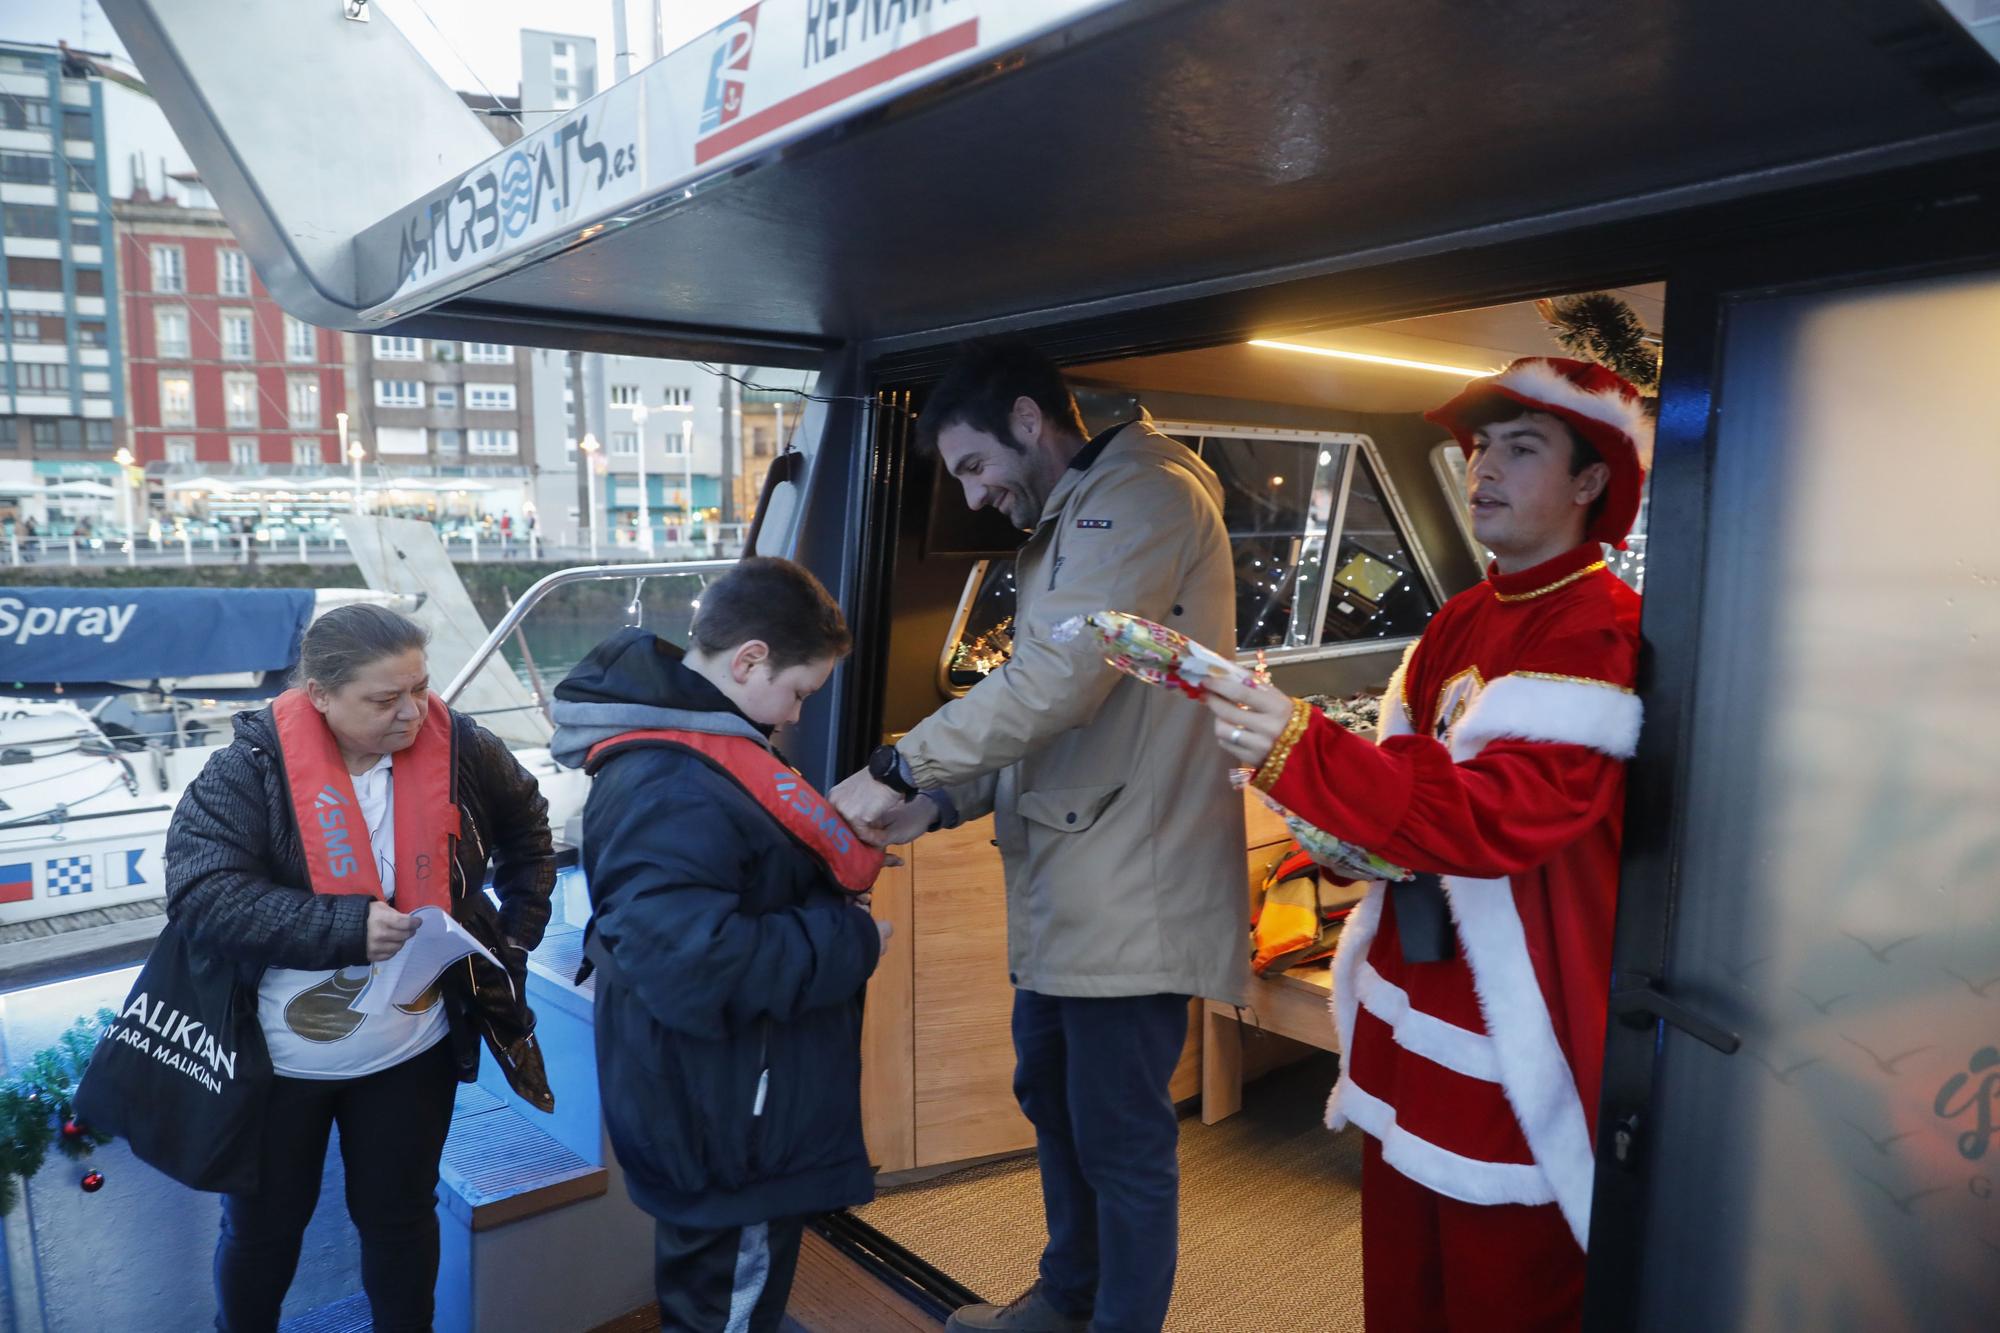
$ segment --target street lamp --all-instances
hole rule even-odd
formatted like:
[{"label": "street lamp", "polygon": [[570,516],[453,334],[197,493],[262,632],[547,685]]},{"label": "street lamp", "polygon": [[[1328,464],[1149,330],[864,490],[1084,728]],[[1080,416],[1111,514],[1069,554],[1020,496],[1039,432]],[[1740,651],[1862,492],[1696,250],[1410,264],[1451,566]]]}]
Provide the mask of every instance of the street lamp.
[{"label": "street lamp", "polygon": [[693,422],[691,417],[682,420],[682,451],[684,463],[683,518],[683,543],[692,544],[692,522],[693,514],[692,481],[693,475],[692,458]]},{"label": "street lamp", "polygon": [[362,464],[365,457],[365,449],[357,438],[347,449],[347,455],[352,465],[352,510],[357,515],[364,513],[362,470]]},{"label": "street lamp", "polygon": [[136,460],[129,447],[121,446],[113,457],[121,470],[121,495],[126,544],[125,548],[128,553],[132,551],[135,542],[132,492],[134,485],[131,473]]},{"label": "street lamp", "polygon": [[587,471],[587,485],[589,505],[590,553],[593,560],[598,557],[599,529],[597,483],[595,475],[596,456],[600,447],[593,434],[587,432],[578,447],[583,456],[582,465]]},{"label": "street lamp", "polygon": [[642,548],[649,557],[655,552],[650,526],[650,513],[647,486],[645,451],[646,446],[645,425],[649,412],[642,395],[635,399],[632,409],[633,419],[637,436],[637,476],[639,491],[637,516]]},{"label": "street lamp", "polygon": [[349,445],[349,415],[343,411],[335,414],[340,456],[351,461],[353,472],[351,503],[352,510],[357,516],[363,512],[361,467],[365,452],[358,440]]}]

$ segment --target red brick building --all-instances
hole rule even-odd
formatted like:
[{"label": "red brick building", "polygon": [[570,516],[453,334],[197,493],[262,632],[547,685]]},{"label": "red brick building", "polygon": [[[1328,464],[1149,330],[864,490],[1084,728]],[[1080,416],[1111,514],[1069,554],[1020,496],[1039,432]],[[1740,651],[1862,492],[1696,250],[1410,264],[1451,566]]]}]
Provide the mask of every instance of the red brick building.
[{"label": "red brick building", "polygon": [[[342,468],[334,414],[348,409],[348,359],[342,334],[304,324],[286,314],[263,286],[217,210],[137,194],[112,208],[124,315],[124,369],[132,452],[153,479],[208,472],[238,476],[320,474]],[[186,182],[188,198],[207,203],[198,183]]]}]

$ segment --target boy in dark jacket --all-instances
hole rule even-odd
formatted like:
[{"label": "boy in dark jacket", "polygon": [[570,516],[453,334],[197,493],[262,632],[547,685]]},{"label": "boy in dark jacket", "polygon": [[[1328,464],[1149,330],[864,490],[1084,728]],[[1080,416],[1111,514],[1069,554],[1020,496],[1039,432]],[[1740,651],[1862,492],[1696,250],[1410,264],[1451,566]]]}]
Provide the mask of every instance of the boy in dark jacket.
[{"label": "boy in dark jacket", "polygon": [[775,1330],[782,1320],[806,1217],[870,1200],[874,1182],[860,1127],[859,1052],[862,992],[891,930],[857,901],[882,863],[770,749],[770,732],[791,722],[851,645],[839,608],[809,571],[786,560],[748,558],[705,591],[687,653],[643,630],[626,629],[598,646],[555,691],[556,757],[595,775],[584,813],[583,857],[594,913],[586,954],[596,969],[596,1043],[604,1116],[633,1201],[657,1219],[656,1282],[664,1330]]}]

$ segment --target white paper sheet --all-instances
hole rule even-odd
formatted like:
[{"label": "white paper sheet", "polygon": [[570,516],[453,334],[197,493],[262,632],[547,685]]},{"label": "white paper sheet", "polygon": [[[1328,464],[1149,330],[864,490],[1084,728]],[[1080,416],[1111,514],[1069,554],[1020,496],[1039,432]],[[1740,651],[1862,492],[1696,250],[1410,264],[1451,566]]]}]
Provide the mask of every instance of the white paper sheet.
[{"label": "white paper sheet", "polygon": [[380,1014],[392,1004],[408,1005],[414,1002],[453,964],[475,952],[504,971],[504,966],[443,909],[427,905],[410,914],[419,921],[419,929],[394,956],[374,964],[368,984],[350,1004],[351,1011],[367,1014]]}]

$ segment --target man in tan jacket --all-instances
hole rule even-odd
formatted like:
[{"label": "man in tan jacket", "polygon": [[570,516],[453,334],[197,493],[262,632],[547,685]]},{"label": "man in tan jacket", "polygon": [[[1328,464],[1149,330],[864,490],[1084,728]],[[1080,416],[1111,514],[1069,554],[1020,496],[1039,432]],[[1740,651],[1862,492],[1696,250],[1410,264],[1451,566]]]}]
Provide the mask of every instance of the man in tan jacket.
[{"label": "man in tan jacket", "polygon": [[1185,1039],[1191,995],[1238,1003],[1248,972],[1243,810],[1199,709],[1110,669],[1087,637],[1058,643],[1051,632],[1068,619],[1107,609],[1138,613],[1225,651],[1235,643],[1234,576],[1216,476],[1192,451],[1136,419],[1087,440],[1075,400],[1056,367],[1024,344],[991,344],[969,351],[930,394],[917,430],[919,448],[937,450],[973,510],[994,506],[1031,535],[1016,557],[1017,610],[1012,658],[963,697],[945,705],[834,790],[833,802],[870,839],[900,844],[939,824],[993,813],[1006,875],[1017,1099],[1035,1127],[1049,1236],[1036,1285],[1007,1307],[970,1306],[947,1327],[1039,1333],[1153,1333],[1164,1323],[1176,1264],[1178,1215],[1177,1120],[1167,1088]]}]

